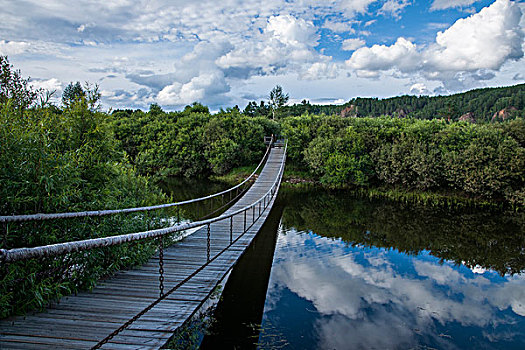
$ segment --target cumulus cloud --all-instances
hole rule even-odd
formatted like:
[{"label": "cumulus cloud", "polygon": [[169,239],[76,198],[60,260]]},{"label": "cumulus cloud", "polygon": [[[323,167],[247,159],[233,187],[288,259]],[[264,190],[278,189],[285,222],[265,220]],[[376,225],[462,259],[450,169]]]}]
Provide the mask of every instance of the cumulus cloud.
[{"label": "cumulus cloud", "polygon": [[374,45],[371,47],[364,47],[355,51],[347,62],[350,67],[360,71],[375,71],[388,70],[394,68],[398,68],[403,71],[407,71],[416,70],[420,61],[420,54],[415,44],[404,38],[400,37],[394,44],[389,46],[385,45]]},{"label": "cumulus cloud", "polygon": [[15,55],[27,52],[30,48],[31,46],[30,44],[26,42],[22,42],[10,41],[1,40],[0,43],[0,55]]},{"label": "cumulus cloud", "polygon": [[249,41],[238,45],[232,50],[217,58],[215,62],[219,68],[231,72],[243,72],[248,75],[257,74],[273,74],[280,73],[285,67],[287,71],[299,71],[304,64],[326,61],[327,57],[322,56],[314,48],[318,43],[319,36],[313,23],[305,20],[288,15],[274,16],[269,18],[263,32],[256,35],[257,40]]},{"label": "cumulus cloud", "polygon": [[316,28],[312,23],[300,18],[296,18],[289,15],[281,15],[279,16],[273,16],[269,18],[266,31],[273,34],[274,37],[283,43],[286,44],[295,46],[304,44],[310,46],[316,46],[319,36],[316,32]]},{"label": "cumulus cloud", "polygon": [[339,5],[343,10],[345,14],[349,17],[354,17],[356,13],[363,13],[367,11],[369,6],[373,3],[377,1],[375,0],[341,0],[340,5]]},{"label": "cumulus cloud", "polygon": [[[103,88],[109,90],[129,89],[130,94],[107,94],[107,99],[128,99],[135,106],[138,90],[145,89],[150,92],[144,103],[154,96],[171,103],[203,95],[201,103],[227,103],[231,98],[230,88],[241,90],[246,81],[270,76],[291,77],[307,80],[330,79],[339,76],[378,78],[385,72],[418,72],[422,75],[410,80],[419,82],[422,78],[447,81],[450,88],[459,79],[475,83],[490,78],[501,63],[520,57],[521,51],[516,42],[524,37],[513,25],[515,17],[507,17],[507,23],[503,23],[490,11],[485,17],[455,32],[450,28],[439,35],[435,43],[426,44],[403,38],[390,45],[377,45],[367,48],[363,40],[349,37],[370,35],[369,26],[382,19],[378,15],[398,17],[411,0],[328,0],[321,2],[313,0],[290,1],[286,0],[225,0],[219,3],[213,0],[168,2],[164,0],[122,0],[116,1],[78,0],[73,7],[65,2],[27,0],[7,2],[0,13],[0,54],[14,56],[16,62],[28,63],[20,67],[28,74],[48,81],[53,69],[60,81],[79,80],[101,81],[109,72],[116,78],[104,81]],[[509,0],[497,0],[498,11],[518,16],[516,9],[523,5],[509,5]],[[434,0],[434,9],[466,3],[470,0],[454,1]],[[343,52],[334,52],[342,40],[341,50],[355,51],[345,67],[342,63]],[[454,45],[457,35],[472,32],[468,45]],[[500,40],[502,46],[485,43],[482,48],[479,38],[488,38],[491,43]],[[219,88],[205,87],[210,78]],[[477,58],[486,49],[488,57]],[[489,27],[483,32],[480,22]],[[478,34],[471,29],[480,26]],[[371,58],[368,65],[363,58]],[[388,59],[393,54],[396,60]]]},{"label": "cumulus cloud", "polygon": [[522,14],[520,8],[515,3],[508,0],[497,0],[490,6],[483,9],[478,13],[467,18],[459,20],[446,30],[437,34],[435,43],[424,53],[429,65],[439,71],[473,71],[479,69],[485,69],[498,70],[507,60],[517,60],[523,57],[522,45],[524,34],[519,24]]},{"label": "cumulus cloud", "polygon": [[182,84],[175,82],[172,84],[167,86],[160,91],[157,96],[159,102],[166,105],[180,105],[189,104],[196,101],[201,101],[206,96],[216,96],[228,92],[231,88],[224,82],[224,76],[219,72],[212,72],[208,73],[203,73],[198,76],[191,79],[188,83]]},{"label": "cumulus cloud", "polygon": [[329,19],[324,22],[323,27],[332,31],[335,33],[351,33],[351,34],[355,33],[355,29],[352,28],[352,23],[348,22],[337,21],[332,19]]},{"label": "cumulus cloud", "polygon": [[42,80],[31,80],[30,83],[35,89],[43,89],[47,91],[51,92],[55,91],[58,95],[62,90],[62,84],[59,80],[55,78],[50,78],[52,79]]},{"label": "cumulus cloud", "polygon": [[416,83],[410,86],[410,93],[416,95],[428,95],[431,93],[430,91],[424,83]]},{"label": "cumulus cloud", "polygon": [[479,0],[434,0],[431,6],[431,10],[441,10],[451,8],[456,8],[465,7],[471,5],[476,2],[481,1]]},{"label": "cumulus cloud", "polygon": [[506,62],[520,60],[523,56],[523,46],[524,33],[520,25],[522,14],[519,6],[514,2],[507,0],[496,0],[493,4],[483,9],[478,13],[457,21],[452,26],[445,30],[437,33],[435,42],[425,47],[418,48],[413,42],[401,37],[393,45],[375,45],[371,47],[362,47],[355,51],[347,62],[350,67],[358,70],[358,74],[374,76],[373,72],[383,71],[394,69],[402,73],[420,72],[426,79],[443,81],[451,90],[462,89],[468,82],[492,79],[495,75],[493,71],[498,71]]},{"label": "cumulus cloud", "polygon": [[351,38],[344,40],[342,43],[342,49],[346,51],[353,51],[359,48],[364,46],[366,43],[364,40],[356,38]]},{"label": "cumulus cloud", "polygon": [[320,62],[315,62],[307,68],[305,68],[301,71],[300,76],[302,79],[309,80],[330,79],[333,79],[337,77],[339,73],[339,70],[336,64],[332,63]]},{"label": "cumulus cloud", "polygon": [[406,7],[411,4],[411,0],[387,0],[380,9],[379,12],[380,14],[389,15],[395,18],[399,19],[401,11]]}]

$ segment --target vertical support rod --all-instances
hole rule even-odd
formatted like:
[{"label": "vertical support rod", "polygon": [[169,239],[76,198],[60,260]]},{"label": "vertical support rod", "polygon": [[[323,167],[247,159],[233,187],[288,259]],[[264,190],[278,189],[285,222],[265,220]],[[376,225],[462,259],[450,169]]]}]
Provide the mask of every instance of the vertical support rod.
[{"label": "vertical support rod", "polygon": [[233,240],[233,216],[231,216],[230,219],[230,245],[232,244]]},{"label": "vertical support rod", "polygon": [[247,232],[246,231],[246,210],[248,209],[245,209],[244,212],[244,226],[243,233]]},{"label": "vertical support rod", "polygon": [[3,237],[3,243],[2,247],[5,249],[9,249],[8,243],[9,227],[9,223],[8,222],[4,222],[3,226],[4,230]]},{"label": "vertical support rod", "polygon": [[208,223],[207,226],[207,262],[211,261],[210,260],[210,255],[211,247],[210,249],[211,243],[211,236],[210,223]]},{"label": "vertical support rod", "polygon": [[252,205],[252,225],[255,221],[255,205]]},{"label": "vertical support rod", "polygon": [[[5,249],[9,249],[8,242],[8,235],[9,229],[8,222],[5,222],[3,226],[4,226],[4,235],[3,239],[4,243],[2,247]],[[0,265],[2,269],[0,273],[4,276],[7,276],[9,272],[9,265],[7,264],[3,261],[5,257],[1,256],[0,257]]]},{"label": "vertical support rod", "polygon": [[177,224],[181,223],[180,222],[180,206],[177,206]]}]

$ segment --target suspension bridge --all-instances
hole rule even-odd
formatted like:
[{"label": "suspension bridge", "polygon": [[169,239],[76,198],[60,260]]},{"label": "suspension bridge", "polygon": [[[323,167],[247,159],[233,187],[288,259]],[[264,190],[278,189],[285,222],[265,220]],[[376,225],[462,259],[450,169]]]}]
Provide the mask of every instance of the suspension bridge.
[{"label": "suspension bridge", "polygon": [[[138,212],[185,204],[238,192],[245,183],[253,183],[228,210],[216,217],[154,230],[29,248],[0,249],[0,263],[6,265],[22,260],[61,255],[149,239],[157,239],[161,242],[157,253],[139,268],[120,271],[110,278],[101,282],[89,292],[83,292],[63,298],[43,311],[0,320],[0,349],[158,349],[166,345],[176,330],[204,308],[217,287],[226,277],[262,226],[272,207],[279,189],[286,160],[286,145],[280,140],[268,146],[265,156],[255,171],[240,184],[220,193],[192,200],[149,207],[72,213],[0,216],[0,222],[23,221],[110,215],[125,212]],[[162,243],[163,238],[174,233],[195,231],[171,246]],[[257,171],[262,169],[254,182]]]}]

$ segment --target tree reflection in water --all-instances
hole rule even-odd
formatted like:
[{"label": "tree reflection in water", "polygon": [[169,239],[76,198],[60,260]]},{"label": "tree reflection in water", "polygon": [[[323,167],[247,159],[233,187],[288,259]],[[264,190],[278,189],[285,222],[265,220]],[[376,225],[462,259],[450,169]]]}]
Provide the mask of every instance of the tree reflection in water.
[{"label": "tree reflection in water", "polygon": [[272,347],[273,340],[265,335],[266,326],[279,330],[283,341],[295,348],[313,349],[380,348],[499,349],[521,349],[525,347],[525,275],[520,273],[524,268],[524,248],[523,215],[468,211],[451,211],[356,199],[344,194],[317,190],[305,191],[288,191],[281,192],[281,198],[286,204],[282,218],[283,233],[279,235],[270,278],[259,342],[260,348]]},{"label": "tree reflection in water", "polygon": [[394,248],[403,253],[417,254],[425,249],[442,260],[449,260],[472,268],[479,267],[495,270],[502,275],[519,273],[525,269],[525,213],[515,213],[490,212],[473,209],[469,210],[452,210],[396,203],[377,200],[357,199],[348,194],[315,189],[304,191],[285,189],[281,194],[287,206],[283,214],[283,225],[287,228],[292,227],[300,231],[311,231],[325,237],[339,238],[353,245],[372,247]]}]

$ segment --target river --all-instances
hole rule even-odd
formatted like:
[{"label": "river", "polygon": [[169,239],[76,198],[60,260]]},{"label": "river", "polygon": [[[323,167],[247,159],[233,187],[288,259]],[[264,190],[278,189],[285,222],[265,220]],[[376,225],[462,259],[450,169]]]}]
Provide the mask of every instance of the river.
[{"label": "river", "polygon": [[448,210],[376,200],[358,199],[343,191],[329,191],[316,188],[298,189],[282,188],[271,214],[258,236],[234,269],[215,312],[216,321],[204,338],[201,348],[304,349],[525,349],[525,220],[523,214],[494,212],[483,210]]}]

